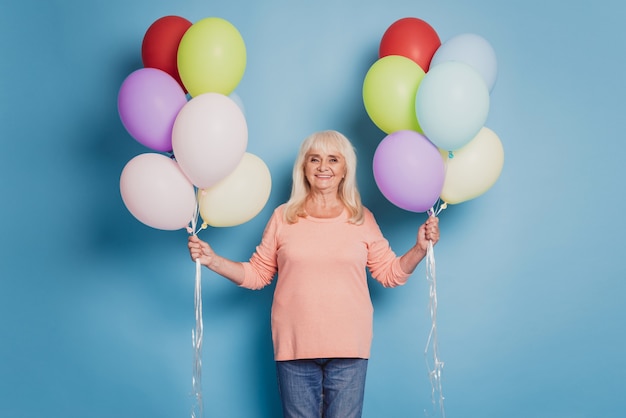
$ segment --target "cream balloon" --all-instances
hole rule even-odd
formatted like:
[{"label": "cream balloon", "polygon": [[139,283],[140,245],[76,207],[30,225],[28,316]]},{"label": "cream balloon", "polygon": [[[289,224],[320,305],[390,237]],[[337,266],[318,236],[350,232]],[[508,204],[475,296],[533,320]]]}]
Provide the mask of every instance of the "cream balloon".
[{"label": "cream balloon", "polygon": [[271,176],[268,168],[261,158],[250,153],[245,153],[239,164],[233,172],[210,188],[199,189],[197,195],[200,214],[205,224],[217,227],[226,227],[240,225],[254,218],[263,208],[267,202],[271,189]]},{"label": "cream balloon", "polygon": [[502,144],[498,136],[487,127],[483,127],[475,137],[465,145],[457,150],[450,156],[448,151],[440,150],[446,170],[443,188],[440,197],[445,202],[451,204],[458,204],[476,198],[484,193],[493,186],[499,177],[503,168],[504,160],[504,152]]}]

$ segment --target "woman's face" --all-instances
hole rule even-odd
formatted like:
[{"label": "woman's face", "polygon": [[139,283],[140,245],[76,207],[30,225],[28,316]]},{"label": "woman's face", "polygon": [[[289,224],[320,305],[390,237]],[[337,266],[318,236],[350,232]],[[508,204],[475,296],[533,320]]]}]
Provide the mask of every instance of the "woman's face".
[{"label": "woman's face", "polygon": [[304,174],[310,185],[312,191],[337,191],[342,180],[346,173],[346,164],[345,159],[338,151],[332,151],[328,154],[318,150],[312,150],[305,156]]}]

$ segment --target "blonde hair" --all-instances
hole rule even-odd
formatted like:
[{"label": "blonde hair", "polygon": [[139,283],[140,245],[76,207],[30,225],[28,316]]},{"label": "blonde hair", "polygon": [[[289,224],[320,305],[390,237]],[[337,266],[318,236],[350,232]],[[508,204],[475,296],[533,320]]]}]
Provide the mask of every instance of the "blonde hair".
[{"label": "blonde hair", "polygon": [[291,196],[286,203],[284,214],[287,223],[297,223],[299,217],[306,217],[304,206],[311,189],[304,173],[306,155],[312,150],[328,153],[338,152],[345,158],[346,170],[345,176],[339,185],[338,196],[349,212],[349,222],[358,225],[363,222],[363,207],[356,181],[356,171],[357,161],[355,149],[349,140],[342,134],[333,130],[327,130],[314,133],[303,141],[293,167]]}]

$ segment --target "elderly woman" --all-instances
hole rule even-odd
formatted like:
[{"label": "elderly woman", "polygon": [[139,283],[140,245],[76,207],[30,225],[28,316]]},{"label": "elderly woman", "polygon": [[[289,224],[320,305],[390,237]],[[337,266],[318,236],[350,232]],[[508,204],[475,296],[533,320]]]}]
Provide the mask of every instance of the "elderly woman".
[{"label": "elderly woman", "polygon": [[438,218],[431,217],[418,229],[416,244],[400,257],[396,255],[383,235],[372,213],[363,206],[356,183],[356,156],[353,146],[345,136],[335,131],[324,131],[313,134],[304,140],[294,165],[291,198],[275,209],[266,227],[260,244],[248,262],[236,262],[217,255],[208,244],[191,235],[188,242],[191,258],[238,285],[250,289],[259,289],[267,285],[277,276],[271,319],[273,344],[284,417],[346,418],[361,417],[366,373],[373,332],[373,310],[367,283],[367,271],[386,288],[404,284],[426,254],[429,242],[436,243],[439,239]]}]

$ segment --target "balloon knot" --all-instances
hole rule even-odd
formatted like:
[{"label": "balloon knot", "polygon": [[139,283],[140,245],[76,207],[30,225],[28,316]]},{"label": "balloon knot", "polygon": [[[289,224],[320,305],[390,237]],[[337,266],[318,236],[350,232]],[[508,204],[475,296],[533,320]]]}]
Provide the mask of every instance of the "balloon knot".
[{"label": "balloon knot", "polygon": [[194,231],[193,230],[190,226],[187,226],[186,229],[189,234],[193,234]]},{"label": "balloon knot", "polygon": [[448,156],[448,158],[453,159],[451,158],[455,158],[454,157],[453,151],[449,151]]},{"label": "balloon knot", "polygon": [[207,223],[203,223],[201,226],[201,229],[205,229],[209,226],[208,225]]}]

